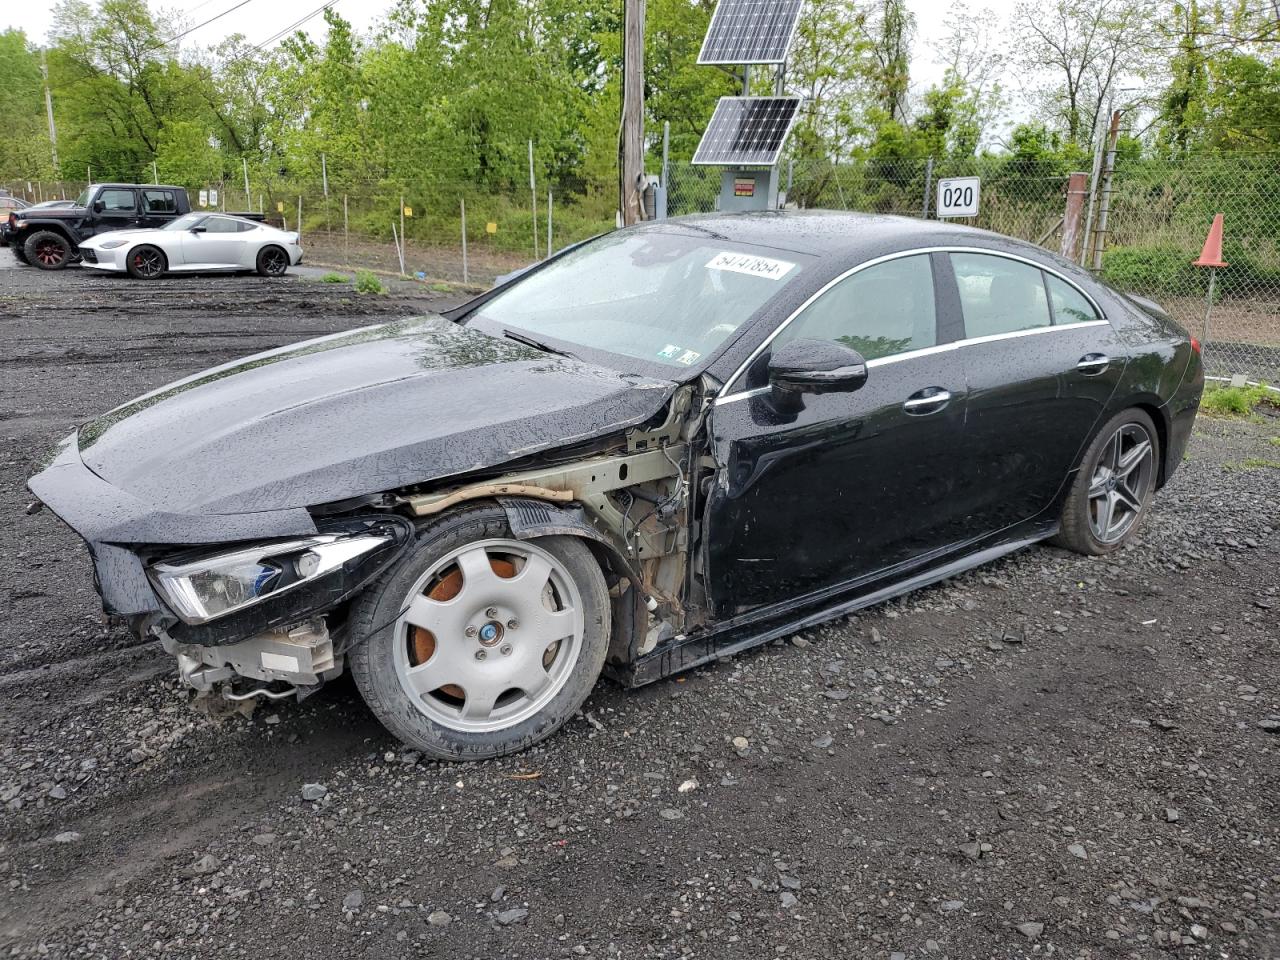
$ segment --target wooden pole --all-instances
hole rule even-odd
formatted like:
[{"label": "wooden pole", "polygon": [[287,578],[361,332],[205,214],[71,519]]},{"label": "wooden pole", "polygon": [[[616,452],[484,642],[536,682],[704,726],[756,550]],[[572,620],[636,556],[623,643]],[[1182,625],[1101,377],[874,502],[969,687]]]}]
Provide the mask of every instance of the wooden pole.
[{"label": "wooden pole", "polygon": [[1087,191],[1088,176],[1087,172],[1072,172],[1069,177],[1063,221],[1063,230],[1060,247],[1060,254],[1069,259],[1075,260],[1080,236],[1081,223]]},{"label": "wooden pole", "polygon": [[349,247],[349,225],[348,202],[348,195],[344,194],[343,199],[344,231],[343,230],[344,242],[344,264],[350,266]]},{"label": "wooden pole", "polygon": [[302,209],[303,199],[300,194],[298,198],[296,231],[298,235],[299,244],[301,243],[302,235]]},{"label": "wooden pole", "polygon": [[623,225],[629,225],[643,220],[642,203],[639,191],[643,173],[643,109],[645,0],[624,0],[623,99],[619,151],[620,186],[619,205]]}]

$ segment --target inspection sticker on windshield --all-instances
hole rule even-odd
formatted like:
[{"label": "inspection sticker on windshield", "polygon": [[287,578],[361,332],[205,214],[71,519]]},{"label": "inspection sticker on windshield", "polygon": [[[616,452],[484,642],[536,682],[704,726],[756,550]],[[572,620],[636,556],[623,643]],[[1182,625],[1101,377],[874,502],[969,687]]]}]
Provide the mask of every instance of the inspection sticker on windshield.
[{"label": "inspection sticker on windshield", "polygon": [[778,280],[787,274],[796,264],[789,262],[755,255],[729,252],[721,252],[705,265],[707,269],[723,270]]},{"label": "inspection sticker on windshield", "polygon": [[658,352],[657,356],[661,359],[667,360],[674,359],[681,350],[679,346],[671,344],[667,344]]},{"label": "inspection sticker on windshield", "polygon": [[701,354],[698,352],[690,350],[685,350],[681,355],[676,358],[676,362],[686,365],[691,365],[697,361]]}]

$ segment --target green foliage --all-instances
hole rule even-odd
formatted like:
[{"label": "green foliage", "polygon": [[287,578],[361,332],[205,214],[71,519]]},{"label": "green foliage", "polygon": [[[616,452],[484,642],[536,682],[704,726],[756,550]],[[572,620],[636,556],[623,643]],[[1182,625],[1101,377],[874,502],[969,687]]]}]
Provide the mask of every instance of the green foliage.
[{"label": "green foliage", "polygon": [[1261,406],[1267,406],[1280,411],[1280,394],[1264,385],[1239,387],[1220,385],[1211,385],[1206,389],[1201,404],[1201,411],[1210,416],[1231,417],[1248,416]]},{"label": "green foliage", "polygon": [[327,272],[320,278],[320,282],[330,284],[345,284],[350,282],[350,278],[344,274],[333,272]]},{"label": "green foliage", "polygon": [[354,287],[357,293],[378,295],[387,293],[388,289],[373,271],[365,270],[357,270],[355,276],[355,282]]}]

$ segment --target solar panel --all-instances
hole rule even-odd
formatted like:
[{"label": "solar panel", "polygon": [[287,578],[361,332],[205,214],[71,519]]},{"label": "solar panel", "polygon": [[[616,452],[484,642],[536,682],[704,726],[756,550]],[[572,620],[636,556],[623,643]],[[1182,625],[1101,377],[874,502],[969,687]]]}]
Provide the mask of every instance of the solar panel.
[{"label": "solar panel", "polygon": [[795,118],[801,99],[794,97],[721,97],[691,163],[706,165],[771,165],[775,163]]},{"label": "solar panel", "polygon": [[698,58],[698,64],[729,64],[780,63],[784,61],[798,22],[802,0],[719,0]]}]

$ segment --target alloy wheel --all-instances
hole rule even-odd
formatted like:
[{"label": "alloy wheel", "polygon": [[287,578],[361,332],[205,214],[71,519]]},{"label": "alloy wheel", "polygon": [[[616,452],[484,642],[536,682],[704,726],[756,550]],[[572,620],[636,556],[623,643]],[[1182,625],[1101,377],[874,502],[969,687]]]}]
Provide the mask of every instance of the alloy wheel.
[{"label": "alloy wheel", "polygon": [[36,245],[35,256],[41,265],[48,267],[58,267],[66,260],[67,254],[65,246],[54,240],[44,240]]},{"label": "alloy wheel", "polygon": [[137,275],[146,278],[153,278],[159,276],[163,271],[163,259],[159,251],[151,248],[144,248],[132,253],[132,261]]},{"label": "alloy wheel", "polygon": [[283,274],[288,267],[286,255],[282,250],[273,247],[262,251],[262,263],[264,271],[268,274],[274,276]]},{"label": "alloy wheel", "polygon": [[1149,433],[1140,423],[1128,423],[1121,426],[1108,440],[1101,449],[1094,468],[1088,492],[1088,507],[1090,528],[1095,538],[1103,544],[1115,543],[1125,537],[1140,515],[1154,480],[1154,448]]},{"label": "alloy wheel", "polygon": [[419,711],[438,724],[458,732],[476,733],[511,727],[538,713],[559,693],[569,679],[583,647],[585,628],[582,596],[562,562],[535,544],[516,540],[496,539],[469,543],[440,559],[414,583],[396,625],[396,667],[400,683]]}]

